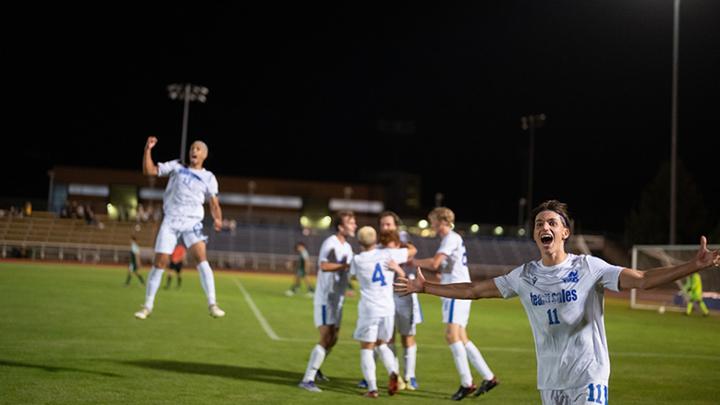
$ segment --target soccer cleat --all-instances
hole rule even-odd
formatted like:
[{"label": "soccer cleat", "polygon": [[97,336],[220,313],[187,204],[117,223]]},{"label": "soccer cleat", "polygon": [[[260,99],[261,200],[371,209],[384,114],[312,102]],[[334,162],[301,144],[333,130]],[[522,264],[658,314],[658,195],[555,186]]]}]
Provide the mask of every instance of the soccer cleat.
[{"label": "soccer cleat", "polygon": [[144,320],[150,315],[151,311],[151,310],[146,307],[143,307],[142,309],[134,313],[135,318],[140,320]]},{"label": "soccer cleat", "polygon": [[407,387],[407,385],[405,381],[402,377],[398,375],[398,391],[401,391],[406,389]]},{"label": "soccer cleat", "polygon": [[217,306],[219,305],[214,304],[209,306],[209,312],[211,316],[215,318],[219,318],[225,316],[225,311],[224,311]]},{"label": "soccer cleat", "polygon": [[457,391],[452,395],[451,399],[457,401],[459,401],[475,391],[477,387],[473,384],[472,383],[469,387],[465,387],[461,385]]},{"label": "soccer cleat", "polygon": [[388,395],[392,396],[396,394],[399,388],[399,375],[394,372],[390,374],[388,385]]},{"label": "soccer cleat", "polygon": [[285,290],[285,295],[289,297],[294,296],[295,294],[295,292],[291,290],[287,290],[286,292]]},{"label": "soccer cleat", "polygon": [[322,392],[322,390],[318,387],[316,385],[313,381],[301,381],[297,386],[311,392]]},{"label": "soccer cleat", "polygon": [[364,379],[362,379],[357,385],[358,388],[366,389],[368,388],[368,384],[366,380]]},{"label": "soccer cleat", "polygon": [[372,398],[374,399],[379,397],[379,395],[378,391],[369,391],[365,393],[364,392],[363,396],[368,398]]},{"label": "soccer cleat", "polygon": [[329,378],[322,373],[320,369],[318,369],[316,375],[316,380],[323,382],[329,382],[330,380]]},{"label": "soccer cleat", "polygon": [[406,389],[409,390],[413,391],[418,389],[419,386],[415,377],[410,377],[412,378],[407,379]]},{"label": "soccer cleat", "polygon": [[495,377],[494,376],[492,380],[483,380],[480,386],[474,394],[476,397],[481,395],[489,391],[499,384],[499,383]]}]

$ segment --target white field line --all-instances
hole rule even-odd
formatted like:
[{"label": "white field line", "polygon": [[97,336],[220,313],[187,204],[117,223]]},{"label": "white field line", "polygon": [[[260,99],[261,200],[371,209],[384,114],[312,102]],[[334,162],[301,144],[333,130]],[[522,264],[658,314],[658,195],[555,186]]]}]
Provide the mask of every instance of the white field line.
[{"label": "white field line", "polygon": [[282,340],[273,330],[269,324],[255,304],[250,295],[241,283],[236,278],[232,278],[240,290],[255,316],[258,320],[260,324],[270,339],[277,341]]}]

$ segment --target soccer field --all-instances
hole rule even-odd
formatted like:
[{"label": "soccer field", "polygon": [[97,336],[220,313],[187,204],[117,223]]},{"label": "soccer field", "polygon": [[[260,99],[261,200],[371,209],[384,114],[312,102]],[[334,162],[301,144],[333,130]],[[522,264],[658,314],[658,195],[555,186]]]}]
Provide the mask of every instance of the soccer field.
[{"label": "soccer field", "polygon": [[[358,343],[351,338],[357,316],[357,297],[347,298],[340,341],[321,367],[332,381],[318,384],[325,392],[312,393],[296,388],[318,335],[312,321],[312,300],[300,294],[287,298],[283,293],[291,283],[291,277],[236,273],[215,273],[218,301],[228,316],[215,320],[208,315],[204,296],[195,271],[183,272],[183,289],[159,290],[153,314],[143,322],[132,317],[144,300],[144,290],[134,278],[130,286],[124,288],[125,268],[7,262],[0,264],[0,404],[121,404],[367,403],[355,385],[361,378]],[[720,391],[720,318],[629,310],[627,301],[606,300],[606,324],[611,357],[610,404],[717,404]],[[483,397],[464,399],[489,404],[537,404],[535,357],[530,327],[519,300],[482,300],[473,304],[468,331],[502,384]],[[393,397],[386,396],[386,373],[381,363],[377,367],[382,402],[425,404],[447,401],[460,384],[448,347],[444,344],[439,297],[420,296],[425,320],[418,328],[418,392],[402,391]]]}]

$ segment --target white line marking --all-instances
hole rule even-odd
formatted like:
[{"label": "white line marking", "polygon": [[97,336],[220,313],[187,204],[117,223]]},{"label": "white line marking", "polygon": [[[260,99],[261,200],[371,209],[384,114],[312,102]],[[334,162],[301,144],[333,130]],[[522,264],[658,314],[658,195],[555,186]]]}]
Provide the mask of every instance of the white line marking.
[{"label": "white line marking", "polygon": [[239,280],[232,278],[244,296],[245,299],[264,330],[270,339],[278,341],[283,339],[278,336],[273,330],[269,324],[255,304],[250,295],[246,290]]}]

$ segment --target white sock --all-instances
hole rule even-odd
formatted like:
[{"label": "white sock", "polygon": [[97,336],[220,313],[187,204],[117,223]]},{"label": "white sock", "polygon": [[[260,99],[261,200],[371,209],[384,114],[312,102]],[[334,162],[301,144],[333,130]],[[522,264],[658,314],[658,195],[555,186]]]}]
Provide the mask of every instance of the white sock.
[{"label": "white sock", "polygon": [[207,261],[203,261],[197,265],[197,270],[198,270],[202,287],[205,292],[207,299],[209,305],[216,305],[216,298],[214,280],[212,269]]},{"label": "white sock", "polygon": [[415,377],[416,360],[417,350],[417,344],[409,347],[405,349],[405,375],[407,380]]},{"label": "white sock", "polygon": [[452,352],[454,361],[461,380],[461,386],[468,387],[472,385],[472,377],[468,361],[467,353],[465,347],[461,340],[449,345]]},{"label": "white sock", "polygon": [[303,382],[314,381],[317,371],[321,366],[325,358],[326,354],[326,350],[322,346],[318,344],[312,349],[310,357],[305,374],[303,378]]},{"label": "white sock", "polygon": [[395,358],[392,352],[386,344],[382,344],[377,347],[381,359],[383,363],[389,374],[394,373],[398,373],[395,362]]},{"label": "white sock", "polygon": [[394,342],[392,343],[387,343],[388,348],[390,349],[393,354],[394,360],[394,369],[398,371],[399,374],[399,358],[398,358],[395,344]]},{"label": "white sock", "polygon": [[484,359],[481,353],[478,348],[474,345],[472,341],[468,341],[465,347],[470,362],[477,371],[482,375],[484,380],[491,380],[495,377],[493,373]]},{"label": "white sock", "polygon": [[361,349],[360,353],[361,363],[361,369],[364,377],[368,385],[368,391],[377,391],[376,366],[373,354],[373,350],[367,349]]},{"label": "white sock", "polygon": [[153,266],[150,272],[147,277],[146,296],[144,305],[147,309],[152,310],[154,306],[154,302],[157,291],[162,282],[162,277],[164,270]]}]

